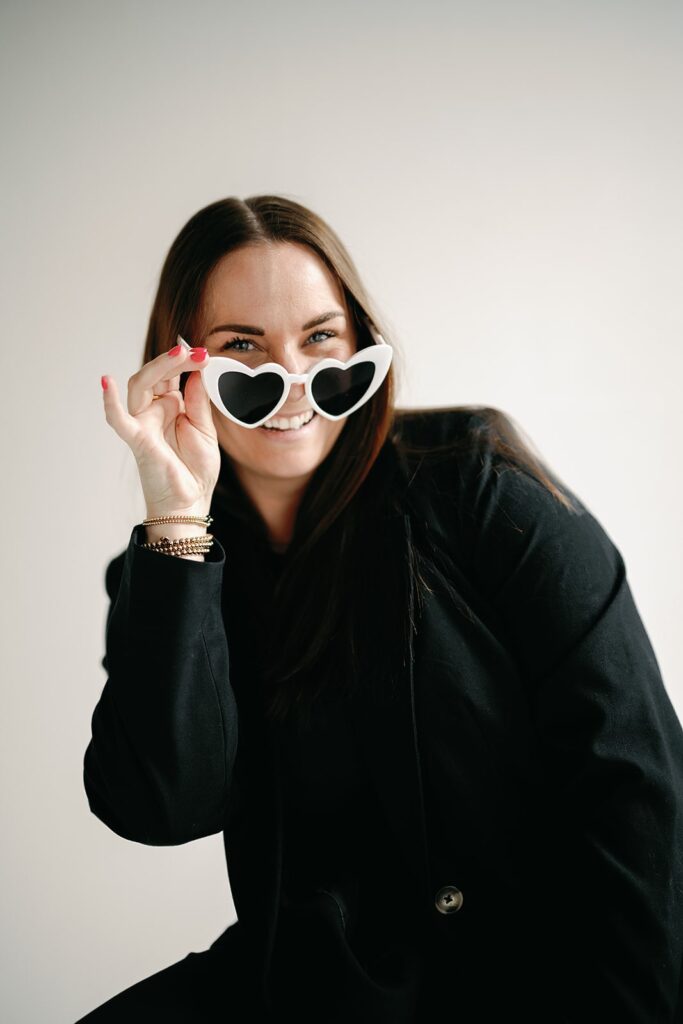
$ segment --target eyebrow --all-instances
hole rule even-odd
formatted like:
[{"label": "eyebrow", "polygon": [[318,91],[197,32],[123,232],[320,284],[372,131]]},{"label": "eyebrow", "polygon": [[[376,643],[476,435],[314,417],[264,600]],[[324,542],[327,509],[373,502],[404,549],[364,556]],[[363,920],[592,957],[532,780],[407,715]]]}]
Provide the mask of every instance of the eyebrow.
[{"label": "eyebrow", "polygon": [[[221,331],[230,331],[243,334],[249,334],[257,336],[264,336],[266,332],[264,328],[240,324],[233,323],[227,324],[219,325],[211,329],[205,337]],[[306,330],[338,317],[345,318],[345,314],[339,310],[332,310],[323,313],[317,316],[303,324],[301,330]]]}]

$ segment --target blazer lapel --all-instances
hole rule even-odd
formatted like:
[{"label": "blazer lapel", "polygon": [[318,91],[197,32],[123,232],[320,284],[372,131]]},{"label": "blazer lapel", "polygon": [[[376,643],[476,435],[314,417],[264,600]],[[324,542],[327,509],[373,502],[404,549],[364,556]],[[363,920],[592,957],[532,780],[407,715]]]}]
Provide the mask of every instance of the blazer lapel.
[{"label": "blazer lapel", "polygon": [[397,841],[397,853],[405,863],[406,883],[413,896],[417,915],[426,921],[433,907],[429,862],[429,856],[416,711],[413,638],[417,628],[416,591],[412,558],[412,531],[409,513],[405,511],[391,517],[387,523],[388,539],[395,557],[401,560],[403,591],[407,616],[412,625],[407,642],[401,644],[394,662],[395,685],[390,696],[381,702],[367,702],[357,720],[358,736],[369,776],[389,826]]}]

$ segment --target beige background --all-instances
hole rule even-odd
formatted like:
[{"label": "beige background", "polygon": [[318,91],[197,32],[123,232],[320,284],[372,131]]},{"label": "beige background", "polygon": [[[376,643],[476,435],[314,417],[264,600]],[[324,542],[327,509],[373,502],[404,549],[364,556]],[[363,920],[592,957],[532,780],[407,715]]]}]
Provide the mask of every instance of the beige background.
[{"label": "beige background", "polygon": [[349,247],[404,355],[400,405],[493,404],[509,412],[542,454],[596,514],[624,554],[633,590],[678,714],[683,714],[681,475],[681,325],[683,144],[681,122],[683,16],[680,4],[661,2],[437,2],[251,3],[5,3],[2,8],[3,245],[1,282],[4,349],[2,417],[3,466],[2,751],[2,1020],[68,1024],[126,986],[207,945],[234,917],[219,835],[176,848],[152,848],[121,840],[89,813],[80,775],[92,711],[102,688],[106,563],[126,545],[131,527],[144,514],[134,459],[103,418],[99,375],[113,373],[121,389],[137,367],[160,265],[174,235],[193,212],[219,197],[278,191],[309,205],[330,221]]}]

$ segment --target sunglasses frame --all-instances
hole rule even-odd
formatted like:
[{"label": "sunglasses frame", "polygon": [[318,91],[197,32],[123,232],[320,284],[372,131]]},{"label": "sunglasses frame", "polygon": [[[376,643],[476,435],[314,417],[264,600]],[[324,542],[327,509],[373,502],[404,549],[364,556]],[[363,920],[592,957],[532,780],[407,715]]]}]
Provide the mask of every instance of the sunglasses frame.
[{"label": "sunglasses frame", "polygon": [[[375,347],[369,346],[358,351],[345,362],[329,357],[322,359],[306,374],[291,374],[279,363],[269,362],[252,369],[238,360],[225,356],[210,356],[207,366],[200,370],[203,385],[212,403],[226,417],[240,426],[250,429],[259,427],[275,416],[287,400],[293,383],[304,383],[306,395],[311,406],[317,413],[330,420],[335,421],[346,418],[367,402],[383,383],[392,361],[393,349],[376,330],[368,317],[364,316],[364,320],[375,343]],[[218,380],[224,372],[237,372],[253,378],[264,372],[274,373],[282,378],[284,385],[282,396],[267,416],[253,423],[246,423],[229,412],[222,402],[218,389]],[[355,365],[367,362],[375,363],[376,372],[371,385],[359,401],[347,411],[339,415],[333,415],[324,411],[316,402],[312,392],[313,382],[318,373],[327,368],[347,369]],[[188,349],[192,348],[179,334],[177,341]]]}]

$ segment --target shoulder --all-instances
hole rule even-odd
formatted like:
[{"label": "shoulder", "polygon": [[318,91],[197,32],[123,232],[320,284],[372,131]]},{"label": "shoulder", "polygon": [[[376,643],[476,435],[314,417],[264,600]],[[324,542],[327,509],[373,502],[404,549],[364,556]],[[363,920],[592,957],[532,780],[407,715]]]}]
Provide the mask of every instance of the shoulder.
[{"label": "shoulder", "polygon": [[471,406],[396,409],[393,427],[393,438],[405,447],[423,449],[427,450],[437,446],[456,444],[470,437],[480,429],[490,416],[499,412],[491,407],[469,405]]},{"label": "shoulder", "polygon": [[525,437],[521,426],[512,415],[494,406],[467,405],[461,406],[397,410],[394,421],[393,440],[408,462],[419,465],[425,463],[430,467],[445,463],[449,472],[457,472],[465,476],[474,471],[479,475],[487,467],[498,470],[506,466],[515,469],[538,467],[540,463],[531,450],[531,440]]},{"label": "shoulder", "polygon": [[392,433],[392,441],[403,466],[404,473],[408,480],[411,497],[427,499],[454,494],[460,477],[464,478],[472,472],[486,447],[486,426],[493,410],[479,405],[396,410]]},{"label": "shoulder", "polygon": [[[421,411],[408,427],[410,451],[423,451],[424,455],[414,454],[406,494],[422,533],[428,537],[432,549],[442,554],[488,610],[531,678],[537,678],[561,653],[572,649],[617,600],[626,618],[632,618],[625,563],[621,550],[588,505],[542,460],[509,414],[488,407],[476,409],[435,410],[433,418]],[[430,444],[434,439],[441,452],[431,464]]]},{"label": "shoulder", "polygon": [[488,405],[402,411],[397,417],[395,443],[404,460],[407,483],[406,496],[433,539],[486,579],[490,588],[499,587],[516,572],[531,587],[535,578],[528,570],[533,564],[535,571],[567,573],[567,564],[573,564],[573,576],[582,573],[587,580],[602,572],[612,578],[622,565],[621,553],[601,523],[584,502],[543,459],[529,437],[511,414]]},{"label": "shoulder", "polygon": [[543,460],[519,422],[509,413],[493,406],[467,405],[435,408],[398,410],[394,420],[393,442],[403,461],[413,495],[422,494],[452,504],[468,521],[490,515],[493,502],[519,502],[529,510],[556,516],[562,508],[567,515],[585,513],[585,505]]}]

